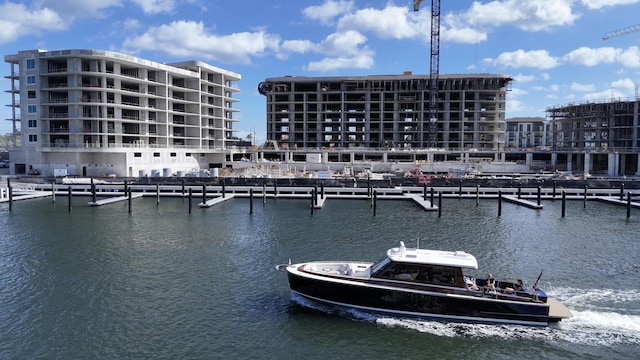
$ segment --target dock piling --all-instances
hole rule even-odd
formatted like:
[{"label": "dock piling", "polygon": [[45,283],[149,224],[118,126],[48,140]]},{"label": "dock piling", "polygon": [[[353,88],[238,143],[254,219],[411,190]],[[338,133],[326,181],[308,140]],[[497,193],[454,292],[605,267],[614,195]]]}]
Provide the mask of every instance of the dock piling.
[{"label": "dock piling", "polygon": [[70,185],[68,188],[68,212],[71,212],[72,208],[72,188]]},{"label": "dock piling", "polygon": [[498,217],[501,217],[502,209],[502,192],[500,189],[498,192]]},{"label": "dock piling", "polygon": [[537,205],[540,206],[541,204],[541,188],[540,184],[537,188]]},{"label": "dock piling", "polygon": [[132,209],[132,191],[130,188],[128,191],[128,212],[131,213]]},{"label": "dock piling", "polygon": [[249,191],[250,207],[250,214],[254,213],[253,212],[253,189],[252,187]]},{"label": "dock piling", "polygon": [[430,192],[430,199],[431,207],[435,206],[434,205],[434,189],[432,185]]},{"label": "dock piling", "polygon": [[442,193],[443,192],[439,191],[438,202],[438,218],[442,217],[441,216],[442,204]]},{"label": "dock piling", "polygon": [[374,190],[373,193],[373,216],[376,216],[377,206],[377,190]]},{"label": "dock piling", "polygon": [[566,193],[563,189],[562,194],[562,199],[561,214],[562,218],[564,218],[566,213]]},{"label": "dock piling", "polygon": [[631,191],[627,192],[627,196],[626,213],[626,217],[627,219],[630,218],[631,214]]},{"label": "dock piling", "polygon": [[202,187],[202,202],[203,204],[206,203],[206,184],[203,184]]},{"label": "dock piling", "polygon": [[189,187],[188,192],[188,211],[190,215],[192,211],[192,198],[193,192],[192,194],[192,189],[193,188]]}]

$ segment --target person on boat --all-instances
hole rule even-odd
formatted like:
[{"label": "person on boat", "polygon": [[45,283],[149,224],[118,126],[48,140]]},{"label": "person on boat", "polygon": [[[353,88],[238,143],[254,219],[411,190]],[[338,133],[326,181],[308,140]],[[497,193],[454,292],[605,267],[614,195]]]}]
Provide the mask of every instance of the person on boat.
[{"label": "person on boat", "polygon": [[467,289],[471,290],[476,291],[480,290],[475,281],[475,278],[471,277],[465,276],[465,283],[467,287]]},{"label": "person on boat", "polygon": [[495,292],[496,291],[495,280],[492,275],[493,274],[489,273],[486,280],[485,289],[489,291]]}]

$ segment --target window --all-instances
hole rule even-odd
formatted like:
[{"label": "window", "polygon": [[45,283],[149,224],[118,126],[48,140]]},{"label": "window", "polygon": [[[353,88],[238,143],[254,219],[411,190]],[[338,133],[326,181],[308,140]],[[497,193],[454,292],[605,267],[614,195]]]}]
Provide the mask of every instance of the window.
[{"label": "window", "polygon": [[36,76],[34,75],[29,75],[31,76],[27,76],[27,83],[28,85],[32,85],[36,83]]},{"label": "window", "polygon": [[160,153],[156,152],[154,152],[153,155],[153,157],[160,157]]},{"label": "window", "polygon": [[36,97],[36,91],[28,91],[28,98],[31,99],[35,99]]},{"label": "window", "polygon": [[28,138],[29,142],[37,142],[37,134],[29,134],[29,137]]},{"label": "window", "polygon": [[37,127],[37,120],[30,119],[29,121],[28,119],[28,126],[29,128],[33,128]]},{"label": "window", "polygon": [[176,153],[175,152],[171,152],[170,155],[170,157],[176,157]]},{"label": "window", "polygon": [[135,152],[134,154],[134,158],[135,157],[139,158],[143,156],[142,155],[140,152]]},{"label": "window", "polygon": [[35,69],[35,59],[27,59],[26,62],[26,68],[29,69]]},{"label": "window", "polygon": [[36,105],[28,105],[28,113],[32,114],[37,112],[37,108]]}]

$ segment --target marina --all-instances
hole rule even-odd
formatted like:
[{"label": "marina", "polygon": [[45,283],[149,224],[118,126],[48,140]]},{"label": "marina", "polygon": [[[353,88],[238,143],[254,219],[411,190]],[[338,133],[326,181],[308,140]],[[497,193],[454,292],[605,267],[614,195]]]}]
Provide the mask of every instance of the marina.
[{"label": "marina", "polygon": [[[0,332],[1,358],[208,358],[213,354],[222,358],[421,358],[426,354],[437,358],[514,357],[635,359],[640,345],[640,322],[637,238],[640,217],[625,218],[619,206],[593,200],[585,209],[581,201],[567,201],[568,217],[560,218],[561,201],[545,199],[541,212],[504,202],[502,217],[496,218],[495,199],[476,202],[473,196],[458,198],[454,190],[443,201],[446,217],[425,212],[409,201],[389,200],[378,206],[377,216],[371,216],[370,200],[327,201],[322,209],[309,216],[309,199],[268,198],[248,213],[249,197],[239,197],[187,215],[187,196],[163,196],[159,204],[152,194],[134,200],[134,209],[129,214],[126,201],[98,207],[87,206],[90,195],[71,197],[73,212],[68,212],[66,195],[21,201],[9,212],[8,203],[0,203],[1,257],[0,322],[6,331]],[[411,246],[419,240],[420,248],[456,249],[471,253],[498,278],[515,273],[531,284],[543,269],[540,287],[569,308],[574,316],[548,328],[533,328],[516,325],[489,325],[405,319],[329,309],[291,295],[282,272],[274,270],[274,264],[326,259],[369,260],[404,240]]]},{"label": "marina", "polygon": [[93,179],[86,179],[69,184],[26,183],[7,180],[8,187],[0,188],[0,203],[47,197],[66,196],[89,196],[92,200],[86,203],[90,206],[99,206],[128,201],[130,209],[133,200],[145,197],[155,197],[159,203],[161,198],[171,197],[190,198],[190,205],[194,199],[202,199],[197,205],[202,208],[208,208],[235,198],[249,198],[252,210],[254,199],[262,199],[262,203],[269,199],[309,199],[311,210],[322,209],[327,201],[340,200],[365,200],[370,201],[375,213],[378,201],[397,200],[406,200],[425,211],[441,212],[440,205],[443,198],[472,198],[476,201],[498,199],[499,216],[502,200],[533,210],[544,209],[543,200],[558,200],[563,201],[582,200],[585,206],[588,201],[599,201],[626,207],[628,217],[632,208],[640,208],[640,189],[626,188],[622,182],[619,188],[559,187],[554,183],[551,188],[539,185],[523,187],[521,182],[495,187],[468,184],[468,179],[457,179],[458,186],[405,186],[399,185],[391,186],[385,181],[374,182],[367,181],[360,184],[366,187],[325,186],[323,182],[299,186],[278,185],[278,179],[263,179],[261,184],[227,185],[226,181],[217,179],[211,184],[194,185],[186,183],[183,179],[179,186],[165,183],[143,184],[128,181],[95,183]]}]

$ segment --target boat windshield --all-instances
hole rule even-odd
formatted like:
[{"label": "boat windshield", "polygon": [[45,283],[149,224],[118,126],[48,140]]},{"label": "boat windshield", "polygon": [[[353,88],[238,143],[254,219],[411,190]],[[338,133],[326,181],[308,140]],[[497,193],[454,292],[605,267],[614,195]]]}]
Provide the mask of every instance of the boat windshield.
[{"label": "boat windshield", "polygon": [[383,257],[374,262],[374,263],[371,267],[371,275],[374,276],[381,270],[387,266],[391,261],[387,256],[383,256]]}]

